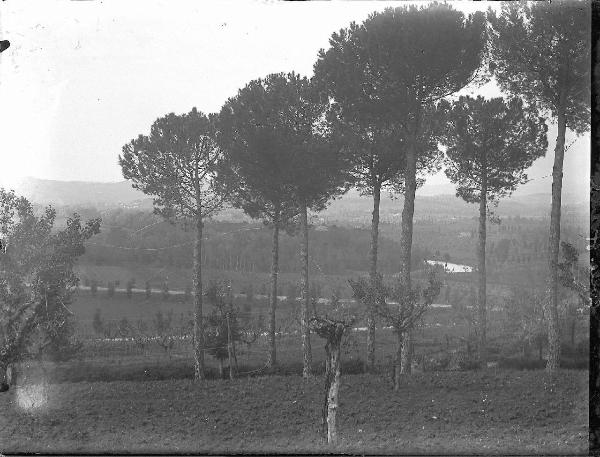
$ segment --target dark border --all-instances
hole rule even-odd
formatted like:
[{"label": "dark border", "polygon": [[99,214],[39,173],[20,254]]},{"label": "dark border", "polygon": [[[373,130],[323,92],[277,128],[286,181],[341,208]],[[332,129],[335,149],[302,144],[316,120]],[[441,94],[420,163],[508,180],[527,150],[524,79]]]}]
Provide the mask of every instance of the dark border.
[{"label": "dark border", "polygon": [[600,75],[600,17],[600,0],[593,0],[592,5],[592,19],[591,56],[592,60],[591,83],[591,159],[590,168],[591,172],[590,195],[590,263],[592,267],[590,278],[590,287],[592,302],[590,313],[590,350],[589,399],[590,403],[589,416],[590,441],[589,443],[590,455],[600,456],[600,326],[600,310],[598,306],[599,275],[593,269],[597,267],[600,254],[596,236],[599,230],[600,206],[600,152],[598,146],[600,118],[600,94],[598,79]]}]

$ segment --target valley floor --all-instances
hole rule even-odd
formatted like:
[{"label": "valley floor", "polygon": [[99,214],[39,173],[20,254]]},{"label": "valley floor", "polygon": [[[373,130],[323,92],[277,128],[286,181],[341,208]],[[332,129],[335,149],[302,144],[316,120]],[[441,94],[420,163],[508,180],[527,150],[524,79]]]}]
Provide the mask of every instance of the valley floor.
[{"label": "valley floor", "polygon": [[588,453],[588,371],[562,370],[553,377],[541,371],[484,370],[473,372],[418,373],[404,379],[400,392],[393,392],[389,380],[377,375],[342,375],[338,418],[340,441],[335,448],[323,443],[319,433],[322,401],[323,377],[316,377],[306,381],[297,376],[269,376],[239,379],[234,381],[212,380],[197,384],[188,379],[134,382],[88,382],[19,386],[0,394],[0,453],[27,452],[181,453],[275,452],[279,453],[336,452],[407,454],[422,453],[498,453],[507,454],[556,453],[561,454]]}]

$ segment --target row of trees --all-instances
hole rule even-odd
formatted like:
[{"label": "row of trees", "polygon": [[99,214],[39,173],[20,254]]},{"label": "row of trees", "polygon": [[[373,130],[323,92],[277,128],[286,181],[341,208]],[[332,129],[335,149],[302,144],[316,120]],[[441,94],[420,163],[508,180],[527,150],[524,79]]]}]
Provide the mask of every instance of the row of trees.
[{"label": "row of trees", "polygon": [[[155,121],[148,136],[141,135],[125,146],[119,160],[124,175],[136,188],[155,196],[155,212],[171,219],[182,219],[197,232],[194,254],[196,378],[203,378],[203,355],[201,258],[203,222],[227,202],[273,227],[269,331],[271,367],[276,364],[275,328],[280,230],[301,232],[301,322],[305,377],[311,373],[309,319],[308,210],[317,211],[354,185],[373,198],[370,283],[377,284],[379,204],[382,189],[404,193],[401,230],[400,277],[400,305],[412,310],[411,261],[415,191],[426,175],[446,161],[446,174],[457,186],[457,195],[480,206],[479,245],[479,356],[484,361],[486,316],[485,265],[486,222],[495,203],[528,179],[524,170],[547,150],[546,125],[540,114],[559,121],[554,167],[549,260],[549,370],[557,368],[559,357],[557,323],[558,245],[560,238],[560,201],[566,126],[578,134],[588,130],[589,100],[589,7],[579,2],[504,5],[502,13],[465,15],[446,4],[432,4],[425,7],[405,6],[371,14],[361,25],[354,23],[331,36],[329,49],[320,51],[311,80],[296,74],[275,74],[252,81],[226,102],[218,114],[205,115],[195,109],[182,116],[170,114]],[[509,98],[452,97],[466,87],[484,82],[493,76]],[[376,300],[368,303],[367,360],[373,365]],[[410,372],[411,326],[402,328],[403,370]],[[438,145],[446,146],[445,157]]]}]

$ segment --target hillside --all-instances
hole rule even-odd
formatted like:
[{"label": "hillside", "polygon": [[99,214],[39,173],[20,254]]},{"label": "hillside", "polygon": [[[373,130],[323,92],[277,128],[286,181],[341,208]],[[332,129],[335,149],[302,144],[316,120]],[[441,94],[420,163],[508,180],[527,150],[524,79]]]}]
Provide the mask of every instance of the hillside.
[{"label": "hillside", "polygon": [[[152,198],[133,188],[129,181],[110,182],[55,181],[32,178],[23,178],[14,188],[16,192],[39,204],[51,204],[55,206],[90,206],[100,209],[127,208],[152,209]],[[327,209],[318,215],[321,222],[326,224],[347,223],[354,225],[369,225],[372,209],[371,197],[361,196],[357,190],[352,190],[344,196],[330,203]],[[452,194],[445,193],[436,195],[417,195],[415,206],[415,219],[442,219],[477,216],[477,207],[466,203]],[[515,196],[500,203],[497,212],[499,216],[522,216],[544,218],[548,215],[551,198],[550,192]],[[388,193],[383,193],[381,200],[381,222],[400,222],[403,202],[402,195],[392,199]],[[589,210],[588,197],[565,193],[563,197],[563,208],[566,213],[579,217],[586,218]],[[226,221],[239,221],[249,220],[238,209],[226,209],[215,219]],[[449,190],[445,187],[439,190]]]}]

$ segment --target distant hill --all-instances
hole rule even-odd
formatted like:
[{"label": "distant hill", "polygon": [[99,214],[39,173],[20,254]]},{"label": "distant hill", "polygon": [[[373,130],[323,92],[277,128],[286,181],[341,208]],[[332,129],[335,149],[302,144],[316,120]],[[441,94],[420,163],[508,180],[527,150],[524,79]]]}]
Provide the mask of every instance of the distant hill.
[{"label": "distant hill", "polygon": [[[129,181],[109,182],[58,181],[33,178],[24,178],[13,187],[18,194],[25,196],[33,202],[44,205],[49,204],[56,206],[90,206],[100,209],[119,208],[152,209],[152,198],[133,188]],[[331,202],[327,209],[317,216],[323,223],[348,223],[361,225],[370,223],[372,208],[372,198],[361,196],[357,190],[352,190],[341,198]],[[425,218],[442,219],[458,217],[477,217],[477,205],[468,204],[450,193],[435,195],[417,195],[415,207],[415,219]],[[533,194],[514,196],[501,202],[497,211],[498,215],[503,216],[547,217],[550,207],[551,197],[549,193],[537,193]],[[400,222],[403,203],[402,195],[393,200],[386,192],[382,193],[380,213],[382,222]],[[567,193],[563,195],[563,211],[585,217],[589,208],[588,196],[579,196]],[[236,221],[247,219],[238,209],[228,209],[221,213],[216,219]]]},{"label": "distant hill", "polygon": [[[441,194],[439,195],[417,195],[415,205],[415,219],[449,219],[459,217],[478,217],[478,205],[467,203],[452,194]],[[356,191],[351,191],[340,199],[331,202],[327,209],[318,215],[323,223],[332,223],[336,221],[344,221],[362,225],[370,223],[373,203],[371,197],[363,197]],[[549,215],[551,200],[551,194],[536,193],[534,194],[514,196],[500,202],[495,214],[501,217],[514,216],[543,218]],[[392,198],[386,193],[382,193],[380,207],[380,218],[382,222],[400,222],[403,205],[403,197]],[[578,217],[586,217],[589,210],[589,200],[580,198],[571,194],[563,194],[563,212],[576,215]]]},{"label": "distant hill", "polygon": [[151,207],[152,198],[138,190],[134,189],[129,181],[113,182],[54,181],[27,177],[18,182],[15,186],[11,186],[17,193],[26,197],[33,202],[44,205],[49,204],[56,206],[93,206],[99,208],[124,207]]}]

